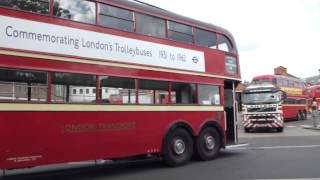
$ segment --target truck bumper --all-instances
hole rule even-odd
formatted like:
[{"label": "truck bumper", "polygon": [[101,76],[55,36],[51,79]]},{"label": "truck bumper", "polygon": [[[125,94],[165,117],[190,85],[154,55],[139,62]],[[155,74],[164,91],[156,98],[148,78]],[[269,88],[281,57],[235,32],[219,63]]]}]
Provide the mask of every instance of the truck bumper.
[{"label": "truck bumper", "polygon": [[243,121],[242,125],[245,129],[262,128],[283,128],[284,125],[283,120],[283,115],[278,113],[262,113],[260,114],[243,114]]}]

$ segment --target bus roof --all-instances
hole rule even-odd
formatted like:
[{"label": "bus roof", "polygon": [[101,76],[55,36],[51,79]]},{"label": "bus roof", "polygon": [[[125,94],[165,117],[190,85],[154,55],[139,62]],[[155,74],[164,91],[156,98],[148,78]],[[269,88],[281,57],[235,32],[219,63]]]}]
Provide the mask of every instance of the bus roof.
[{"label": "bus roof", "polygon": [[244,93],[248,93],[263,92],[271,92],[278,91],[281,89],[270,84],[264,84],[262,85],[251,85],[246,88],[243,92]]},{"label": "bus roof", "polygon": [[253,80],[260,79],[275,78],[278,78],[289,79],[303,82],[303,80],[298,78],[290,77],[282,75],[261,75],[253,77],[252,81]]},{"label": "bus roof", "polygon": [[308,88],[313,88],[311,89],[316,88],[320,88],[320,84],[316,84],[318,85],[313,85]]},{"label": "bus roof", "polygon": [[207,23],[187,17],[180,15],[164,9],[139,1],[117,0],[100,0],[100,2],[125,8],[152,15],[157,17],[161,17],[170,20],[185,24],[194,26],[200,28],[213,31],[227,36],[232,43],[234,47],[233,48],[237,51],[236,46],[233,35],[227,30],[218,26],[208,23]]}]

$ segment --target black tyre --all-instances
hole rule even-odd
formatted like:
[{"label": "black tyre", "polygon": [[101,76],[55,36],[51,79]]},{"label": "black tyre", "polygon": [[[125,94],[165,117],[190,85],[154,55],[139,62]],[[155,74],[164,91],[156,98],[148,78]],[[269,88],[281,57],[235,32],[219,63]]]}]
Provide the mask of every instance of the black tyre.
[{"label": "black tyre", "polygon": [[211,127],[208,127],[203,130],[197,138],[196,140],[195,147],[197,157],[201,160],[210,160],[215,158],[219,153],[221,146],[221,139],[220,135],[216,129]]},{"label": "black tyre", "polygon": [[283,132],[283,127],[280,127],[276,129],[278,133],[279,132]]},{"label": "black tyre", "polygon": [[248,128],[244,128],[244,131],[247,133],[251,132],[250,131],[250,129]]},{"label": "black tyre", "polygon": [[164,161],[167,165],[175,167],[175,166],[179,166],[185,164],[189,161],[192,156],[193,152],[193,141],[191,135],[185,130],[181,128],[178,128],[169,133],[165,139],[163,147],[163,155]]}]

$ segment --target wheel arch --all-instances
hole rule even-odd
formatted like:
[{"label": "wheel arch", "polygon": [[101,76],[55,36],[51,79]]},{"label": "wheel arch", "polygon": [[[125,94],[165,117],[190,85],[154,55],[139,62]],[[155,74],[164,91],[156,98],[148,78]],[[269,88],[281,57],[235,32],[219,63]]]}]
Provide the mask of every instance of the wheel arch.
[{"label": "wheel arch", "polygon": [[213,120],[210,120],[206,122],[201,126],[200,131],[200,132],[206,128],[211,127],[216,129],[220,136],[221,140],[222,144],[221,142],[221,147],[223,148],[225,147],[225,143],[224,138],[225,140],[225,134],[223,129],[219,123]]},{"label": "wheel arch", "polygon": [[196,135],[195,132],[191,125],[187,122],[183,120],[179,120],[169,125],[169,126],[164,134],[162,141],[161,150],[162,153],[163,151],[164,146],[167,136],[176,129],[181,128],[187,131],[191,136],[193,139]]}]

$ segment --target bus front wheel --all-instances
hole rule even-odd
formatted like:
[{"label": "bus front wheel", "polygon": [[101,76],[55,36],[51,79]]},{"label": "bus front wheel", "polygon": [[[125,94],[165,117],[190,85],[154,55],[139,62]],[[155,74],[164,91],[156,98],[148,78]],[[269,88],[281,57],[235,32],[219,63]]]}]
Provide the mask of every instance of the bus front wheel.
[{"label": "bus front wheel", "polygon": [[209,127],[202,130],[200,134],[196,140],[195,146],[196,154],[200,159],[201,160],[209,160],[213,159],[218,155],[221,145],[221,138],[218,132],[215,128]]},{"label": "bus front wheel", "polygon": [[178,128],[169,133],[165,139],[163,149],[163,156],[164,162],[168,165],[173,167],[178,166],[185,164],[189,161],[192,156],[193,152],[193,141],[191,135],[186,130],[181,128]]}]

